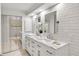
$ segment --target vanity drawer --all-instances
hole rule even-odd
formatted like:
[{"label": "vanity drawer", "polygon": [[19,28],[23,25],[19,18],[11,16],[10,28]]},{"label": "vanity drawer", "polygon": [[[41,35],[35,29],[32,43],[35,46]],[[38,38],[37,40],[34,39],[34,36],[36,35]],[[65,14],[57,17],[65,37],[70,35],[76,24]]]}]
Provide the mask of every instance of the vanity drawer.
[{"label": "vanity drawer", "polygon": [[31,44],[36,45],[38,43],[36,41],[32,40],[31,39]]},{"label": "vanity drawer", "polygon": [[43,47],[39,44],[37,44],[37,47],[39,48]]},{"label": "vanity drawer", "polygon": [[31,47],[32,49],[36,49],[37,45],[37,42],[33,40],[31,40]]},{"label": "vanity drawer", "polygon": [[32,57],[33,56],[37,56],[38,54],[37,53],[37,49],[32,49],[31,52]]},{"label": "vanity drawer", "polygon": [[38,42],[37,41],[37,45],[36,45],[38,49],[42,48],[41,49],[45,46],[44,45]]},{"label": "vanity drawer", "polygon": [[46,56],[54,56],[55,54],[55,53],[49,50],[46,50]]},{"label": "vanity drawer", "polygon": [[55,54],[55,50],[49,47],[46,47],[45,54],[47,56],[54,56]]},{"label": "vanity drawer", "polygon": [[32,45],[33,44],[37,43],[35,41],[31,41]]}]

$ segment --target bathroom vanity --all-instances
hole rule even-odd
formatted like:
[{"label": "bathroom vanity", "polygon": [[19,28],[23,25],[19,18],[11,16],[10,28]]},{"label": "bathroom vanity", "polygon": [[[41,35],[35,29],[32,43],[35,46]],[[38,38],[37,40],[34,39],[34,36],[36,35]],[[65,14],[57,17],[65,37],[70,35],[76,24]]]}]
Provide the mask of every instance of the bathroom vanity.
[{"label": "bathroom vanity", "polygon": [[68,43],[61,42],[53,40],[48,40],[47,38],[47,40],[38,36],[34,35],[26,35],[25,38],[25,48],[29,53],[31,56],[67,56],[68,54]]},{"label": "bathroom vanity", "polygon": [[68,54],[68,43],[62,42],[57,40],[53,38],[53,34],[54,36],[57,32],[58,34],[58,31],[57,26],[59,22],[56,21],[56,10],[55,12],[51,12],[41,16],[34,17],[33,20],[34,18],[33,23],[33,33],[29,33],[25,32],[24,38],[25,36],[24,41],[23,45],[24,43],[24,48],[28,51],[31,56],[67,56]]}]

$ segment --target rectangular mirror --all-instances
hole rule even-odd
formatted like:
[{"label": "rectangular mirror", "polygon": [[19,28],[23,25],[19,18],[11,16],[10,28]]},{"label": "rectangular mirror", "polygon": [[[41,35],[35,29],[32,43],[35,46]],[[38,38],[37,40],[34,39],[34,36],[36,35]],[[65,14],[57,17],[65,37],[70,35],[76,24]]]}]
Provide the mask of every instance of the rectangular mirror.
[{"label": "rectangular mirror", "polygon": [[48,27],[43,30],[47,30],[43,32],[50,33],[54,33],[52,34],[56,33],[56,11],[48,13],[45,15],[45,26]]}]

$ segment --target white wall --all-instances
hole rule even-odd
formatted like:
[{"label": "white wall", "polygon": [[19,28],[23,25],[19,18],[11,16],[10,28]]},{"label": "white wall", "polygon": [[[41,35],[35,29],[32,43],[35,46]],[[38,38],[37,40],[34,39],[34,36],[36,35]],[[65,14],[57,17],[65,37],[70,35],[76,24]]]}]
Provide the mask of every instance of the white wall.
[{"label": "white wall", "polygon": [[61,7],[59,10],[57,7],[57,13],[58,11],[57,15],[57,19],[60,21],[59,26],[58,35],[59,35],[58,39],[59,37],[59,40],[66,41],[70,43],[70,48],[69,46],[70,50],[70,55],[78,55],[79,57],[79,4],[73,3],[75,4],[61,4],[60,8]]},{"label": "white wall", "polygon": [[3,10],[2,8],[1,14],[5,15],[9,15],[20,16],[24,16],[26,15],[22,12],[9,10]]},{"label": "white wall", "polygon": [[[68,4],[58,4],[57,6],[53,7],[52,8],[47,10],[41,13],[43,14],[40,16],[43,16],[47,13],[51,11],[57,11],[57,20],[59,20],[58,31],[54,36],[54,38],[61,41],[68,42],[70,43],[69,52],[70,55],[78,55],[79,57],[79,3],[68,3],[70,4],[66,3]],[[43,17],[42,21],[44,19]]]},{"label": "white wall", "polygon": [[32,18],[27,16],[28,17],[24,16],[23,15],[22,24],[22,44],[23,42],[22,47],[25,48],[25,32],[32,32]]},{"label": "white wall", "polygon": [[0,55],[1,53],[1,2],[0,4]]}]

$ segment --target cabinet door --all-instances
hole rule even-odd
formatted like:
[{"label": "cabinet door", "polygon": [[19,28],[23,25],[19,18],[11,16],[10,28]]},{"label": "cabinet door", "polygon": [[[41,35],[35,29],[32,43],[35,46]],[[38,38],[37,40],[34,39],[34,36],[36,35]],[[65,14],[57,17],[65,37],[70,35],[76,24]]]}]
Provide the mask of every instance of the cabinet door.
[{"label": "cabinet door", "polygon": [[40,56],[42,54],[40,54],[42,46],[38,43],[36,47],[37,47],[37,55]]},{"label": "cabinet door", "polygon": [[26,44],[25,42],[26,46],[26,50],[30,53],[31,53],[31,40],[28,36],[26,39]]},{"label": "cabinet door", "polygon": [[30,48],[30,41],[28,37],[26,35],[25,40],[25,47],[27,50],[29,46]]},{"label": "cabinet door", "polygon": [[22,40],[22,45],[23,49],[26,49],[25,38],[26,40],[25,36]]},{"label": "cabinet door", "polygon": [[68,45],[64,45],[66,46],[59,48],[61,49],[57,49],[55,55],[58,56],[68,56],[69,54],[68,49]]},{"label": "cabinet door", "polygon": [[37,52],[38,56],[45,56],[45,46],[43,44],[39,43],[37,45],[37,50],[38,54]]},{"label": "cabinet door", "polygon": [[55,55],[55,50],[54,49],[43,44],[39,43],[39,45],[40,49],[39,47],[40,52],[40,56],[51,56]]},{"label": "cabinet door", "polygon": [[28,46],[27,47],[28,43],[28,40],[26,36],[24,42],[26,50]]},{"label": "cabinet door", "polygon": [[31,40],[31,50],[32,56],[37,56],[37,46],[36,48],[37,42],[35,40]]},{"label": "cabinet door", "polygon": [[54,56],[55,54],[55,50],[52,48],[40,43],[38,43],[37,46],[38,50],[37,48],[38,52],[38,56]]}]

